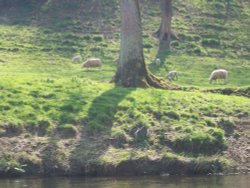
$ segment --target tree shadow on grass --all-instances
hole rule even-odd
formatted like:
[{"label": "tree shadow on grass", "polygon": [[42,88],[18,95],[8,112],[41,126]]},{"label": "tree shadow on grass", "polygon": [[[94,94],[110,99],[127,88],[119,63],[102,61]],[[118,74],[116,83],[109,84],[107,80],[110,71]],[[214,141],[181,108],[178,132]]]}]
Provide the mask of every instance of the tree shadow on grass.
[{"label": "tree shadow on grass", "polygon": [[103,93],[101,95],[94,99],[88,111],[88,116],[86,119],[86,125],[89,132],[95,134],[95,132],[103,131],[107,132],[111,128],[114,121],[114,117],[117,111],[117,108],[120,102],[135,89],[128,88],[114,87],[114,88]]},{"label": "tree shadow on grass", "polygon": [[155,61],[154,60],[153,63],[149,64],[149,68],[152,73],[155,74],[159,71],[160,68],[164,68],[166,71],[167,72],[169,71],[168,66],[168,60],[167,62],[168,57],[170,54],[170,52],[166,50],[162,50],[158,49],[158,51],[155,57],[155,60],[158,58],[161,60],[161,64],[160,65],[156,65]]},{"label": "tree shadow on grass", "polygon": [[156,58],[160,58],[160,59],[162,63],[161,65],[165,65],[164,64],[167,59],[169,55],[170,57],[171,52],[166,50],[162,50],[158,49],[157,53]]},{"label": "tree shadow on grass", "polygon": [[131,88],[114,87],[114,88],[103,93],[93,100],[91,105],[88,111],[87,116],[84,121],[84,127],[81,131],[75,148],[72,152],[70,158],[70,165],[72,174],[85,175],[98,175],[105,174],[105,169],[101,169],[104,167],[100,163],[100,157],[107,151],[110,144],[111,144],[110,137],[111,130],[112,126],[115,121],[115,115],[118,109],[118,106],[121,101],[135,89]]}]

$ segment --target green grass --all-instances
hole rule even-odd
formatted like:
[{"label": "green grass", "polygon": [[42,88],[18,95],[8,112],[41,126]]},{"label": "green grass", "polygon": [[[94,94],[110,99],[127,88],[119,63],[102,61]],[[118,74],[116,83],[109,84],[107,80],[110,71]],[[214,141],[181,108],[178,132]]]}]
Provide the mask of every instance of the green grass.
[{"label": "green grass", "polygon": [[[173,22],[173,29],[178,35],[180,40],[172,41],[172,52],[158,54],[157,49],[158,42],[150,34],[158,28],[160,13],[156,4],[146,4],[142,6],[144,47],[146,63],[154,74],[165,79],[168,71],[177,70],[180,78],[173,82],[188,89],[195,87],[195,91],[171,91],[156,89],[121,88],[108,83],[114,75],[117,65],[112,61],[119,55],[119,36],[118,29],[119,19],[116,11],[109,15],[104,12],[105,23],[109,26],[112,34],[104,35],[102,30],[97,23],[101,18],[91,22],[93,18],[87,16],[89,12],[85,9],[83,15],[87,17],[80,21],[74,13],[80,11],[73,4],[65,15],[60,15],[60,5],[47,4],[41,11],[41,15],[46,15],[43,22],[38,18],[27,17],[27,9],[15,8],[16,14],[10,12],[0,19],[0,136],[16,136],[22,133],[35,134],[42,136],[51,136],[58,132],[63,136],[75,137],[79,130],[85,130],[92,134],[99,133],[108,134],[113,141],[113,145],[98,159],[102,162],[116,164],[130,159],[162,157],[179,158],[212,155],[225,150],[227,146],[226,140],[227,136],[238,135],[233,130],[236,120],[243,114],[249,117],[250,107],[250,99],[242,96],[229,96],[202,92],[203,90],[227,88],[242,89],[250,87],[249,38],[246,38],[250,19],[249,8],[246,4],[238,6],[234,5],[231,13],[232,17],[225,20],[226,13],[222,2],[207,2],[197,0],[184,5],[182,1],[176,1],[174,5],[176,13]],[[91,57],[101,58],[104,66],[100,69],[89,70],[80,68],[81,64],[70,61],[74,54],[81,54],[84,60]],[[208,79],[214,68],[223,68],[229,70],[229,80],[227,84],[221,83],[209,84]],[[6,168],[6,161],[10,161],[11,168],[22,169],[21,164],[11,158],[1,157],[0,162],[0,170]],[[165,63],[158,68],[153,62],[156,57],[161,57]],[[104,8],[108,9],[110,1],[103,1]],[[53,13],[53,7],[58,8],[58,12]],[[224,9],[219,12],[214,6]],[[87,26],[91,31],[83,30]],[[147,150],[147,154],[143,154],[142,150]],[[131,148],[123,151],[123,147]],[[241,9],[241,14],[235,13]],[[160,151],[159,156],[155,151]]]},{"label": "green grass", "polygon": [[[50,79],[32,80],[29,78],[21,78],[13,84],[13,79],[6,78],[1,85],[1,99],[0,107],[2,112],[0,116],[1,122],[0,121],[1,129],[8,132],[10,128],[19,134],[26,130],[31,133],[36,132],[42,135],[53,133],[58,126],[59,131],[66,131],[75,132],[74,126],[80,125],[92,132],[96,132],[103,131],[110,134],[115,140],[140,146],[147,147],[153,144],[158,145],[163,142],[167,142],[178,151],[187,149],[193,153],[214,152],[208,146],[215,149],[217,151],[225,147],[223,126],[232,126],[232,119],[237,118],[238,113],[249,114],[250,108],[250,103],[249,99],[243,97],[229,96],[197,92],[169,91],[150,89],[129,89],[114,87],[113,85],[101,83],[85,79],[78,79],[77,81],[70,79]],[[168,132],[171,127],[171,137],[162,135],[165,131]],[[202,149],[204,144],[207,146],[206,150]]]},{"label": "green grass", "polygon": [[[178,151],[186,151],[182,148],[196,148],[195,150],[189,149],[193,153],[207,152],[202,150],[203,144],[207,144],[212,148],[220,143],[219,150],[225,147],[224,132],[219,140],[211,134],[211,128],[207,128],[207,122],[214,121],[213,125],[218,131],[222,131],[218,125],[221,121],[213,117],[228,117],[237,118],[234,112],[239,111],[244,114],[250,112],[248,99],[195,92],[178,92],[149,89],[145,90],[139,89],[133,89],[117,88],[107,83],[115,73],[116,65],[111,61],[116,57],[118,49],[118,43],[107,43],[107,47],[103,48],[99,53],[91,50],[102,37],[96,36],[95,42],[88,42],[95,37],[89,35],[64,34],[51,31],[48,33],[33,27],[7,26],[1,26],[0,30],[5,44],[4,49],[0,51],[2,63],[0,65],[2,71],[0,74],[2,78],[0,85],[1,95],[0,109],[2,112],[0,116],[1,135],[7,134],[10,129],[18,134],[26,130],[32,133],[37,132],[41,135],[51,134],[58,129],[61,132],[69,130],[66,125],[70,125],[71,132],[75,132],[74,126],[83,125],[90,131],[102,131],[109,132],[114,139],[119,141],[145,147],[151,144],[159,145],[163,142],[167,142]],[[235,87],[249,86],[250,80],[248,73],[250,65],[243,59],[238,60],[229,58],[202,57],[182,55],[169,55],[160,68],[148,61],[151,71],[159,76],[164,77],[167,71],[177,70],[180,78],[175,83],[182,86],[195,87],[202,89],[208,88]],[[71,59],[75,52],[80,53],[84,59],[94,56],[103,58],[104,64],[101,70],[97,69],[91,70],[81,69],[79,64],[72,64]],[[222,83],[209,84],[208,79],[210,72],[215,67],[221,67],[229,70],[229,82],[226,86]],[[74,41],[81,41],[74,52],[66,50],[67,45],[60,42],[70,37]],[[161,133],[169,127],[174,127],[173,136],[169,138],[157,135],[157,132],[153,131],[151,136],[147,135],[148,130],[155,129]],[[53,37],[52,47],[47,51],[42,50],[49,45]],[[21,45],[20,50],[14,52],[9,50]],[[145,54],[153,57],[155,52],[152,50]],[[82,50],[82,46],[86,46],[86,50]],[[139,130],[138,135],[133,134]]]},{"label": "green grass", "polygon": [[[85,35],[79,35],[76,40],[73,33],[70,35],[73,41],[79,42],[75,50],[71,51],[66,49],[70,45],[61,43],[62,40],[66,40],[69,34],[54,33],[49,35],[37,30],[36,28],[31,28],[11,26],[1,26],[1,33],[3,33],[1,40],[4,40],[3,44],[3,48],[0,52],[1,56],[1,61],[0,66],[2,71],[0,76],[11,77],[12,75],[25,77],[30,76],[34,77],[41,76],[48,78],[69,77],[77,76],[83,78],[87,78],[100,81],[109,81],[114,74],[116,67],[115,63],[112,62],[118,53],[118,43],[108,43],[102,42],[101,46],[106,43],[107,47],[100,46],[100,50],[96,52],[91,50],[92,46],[96,46],[96,42],[88,42],[81,40]],[[179,74],[179,80],[175,83],[185,86],[212,87],[234,87],[249,86],[250,80],[248,74],[250,67],[248,60],[227,58],[201,57],[182,55],[181,56],[173,55],[168,56],[161,67],[156,67],[152,62],[155,55],[153,49],[149,54],[145,52],[147,61],[152,72],[159,76],[165,78],[167,72],[171,70],[177,70]],[[80,64],[72,64],[71,59],[74,53],[80,53],[85,60],[89,57],[100,57],[104,63],[102,70],[102,74],[98,74],[99,70],[88,71],[80,69]],[[229,72],[229,82],[226,86],[223,83],[209,84],[208,79],[210,74],[214,68],[226,68]],[[49,43],[52,42],[50,49],[44,52],[44,48],[48,48]],[[31,39],[36,37],[40,44],[38,44]],[[13,49],[18,49],[18,51],[13,51]],[[52,36],[54,40],[50,41]],[[13,30],[17,31],[13,34]],[[17,46],[22,46],[18,48]]]}]

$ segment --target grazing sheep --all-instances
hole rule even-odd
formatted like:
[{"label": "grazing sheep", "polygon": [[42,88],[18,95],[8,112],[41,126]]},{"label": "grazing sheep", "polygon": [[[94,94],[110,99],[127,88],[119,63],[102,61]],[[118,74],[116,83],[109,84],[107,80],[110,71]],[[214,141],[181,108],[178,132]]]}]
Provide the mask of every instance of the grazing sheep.
[{"label": "grazing sheep", "polygon": [[82,60],[82,59],[81,55],[76,55],[72,58],[72,62],[75,62],[73,63],[77,62],[81,62]]},{"label": "grazing sheep", "polygon": [[211,74],[209,78],[209,83],[212,83],[212,81],[220,80],[224,80],[225,84],[227,82],[228,76],[228,71],[223,69],[216,69],[218,70],[214,70]]},{"label": "grazing sheep", "polygon": [[167,78],[171,81],[174,80],[178,80],[178,78],[177,71],[171,71],[167,74]]},{"label": "grazing sheep", "polygon": [[160,58],[156,58],[155,63],[158,67],[159,66],[161,65],[161,62]]},{"label": "grazing sheep", "polygon": [[102,63],[100,59],[98,58],[89,58],[91,59],[87,59],[87,61],[83,63],[81,67],[84,68],[90,68],[101,67],[102,65]]},{"label": "grazing sheep", "polygon": [[116,58],[112,61],[118,64],[120,61],[120,57]]}]

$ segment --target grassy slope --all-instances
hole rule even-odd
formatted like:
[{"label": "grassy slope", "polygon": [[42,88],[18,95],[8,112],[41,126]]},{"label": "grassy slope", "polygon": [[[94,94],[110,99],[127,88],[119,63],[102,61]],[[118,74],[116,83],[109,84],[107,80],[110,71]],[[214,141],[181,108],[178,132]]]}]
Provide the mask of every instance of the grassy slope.
[{"label": "grassy slope", "polygon": [[[95,6],[106,10],[103,14],[98,11],[93,13],[91,5],[86,2],[80,6],[91,8],[80,9],[73,3],[69,5],[48,4],[42,8],[31,6],[11,8],[1,12],[0,39],[1,96],[0,107],[0,143],[1,147],[0,172],[22,173],[22,169],[31,170],[22,165],[26,164],[35,166],[43,172],[47,173],[70,170],[88,165],[104,164],[116,167],[124,161],[143,160],[154,161],[166,159],[178,160],[190,164],[200,164],[201,173],[215,172],[222,169],[212,166],[219,161],[224,164],[224,158],[232,160],[230,153],[222,153],[231,142],[227,138],[249,137],[249,133],[237,128],[240,123],[245,121],[249,125],[250,102],[248,98],[242,97],[219,95],[199,92],[167,91],[148,89],[125,89],[114,86],[108,82],[114,74],[116,66],[112,61],[117,55],[119,51],[119,28],[118,10],[108,14],[111,1],[103,1]],[[180,41],[172,41],[173,51],[171,55],[157,54],[157,41],[150,35],[159,25],[159,11],[156,5],[143,5],[143,14],[145,50],[145,56],[151,71],[160,76],[165,76],[166,71],[176,69],[180,74],[179,79],[176,83],[183,86],[196,87],[202,89],[228,87],[249,87],[250,79],[248,74],[250,69],[249,58],[249,41],[247,27],[249,23],[249,5],[234,5],[229,13],[230,17],[225,21],[226,14],[224,4],[212,2],[208,3],[197,0],[184,4],[180,1],[176,1],[175,8],[176,14],[173,25],[175,32],[179,35]],[[80,53],[84,59],[95,56],[103,59],[104,65],[101,70],[80,70],[80,64],[72,64],[71,59],[74,53]],[[220,84],[208,85],[208,75],[214,67],[220,67],[228,69],[230,73],[229,84]],[[166,59],[161,67],[156,67],[152,62],[156,55]],[[211,164],[207,156],[213,156]],[[191,172],[199,173],[199,168]],[[99,135],[94,138],[89,135]],[[60,167],[54,169],[54,164]],[[89,174],[95,174],[90,169]]]}]

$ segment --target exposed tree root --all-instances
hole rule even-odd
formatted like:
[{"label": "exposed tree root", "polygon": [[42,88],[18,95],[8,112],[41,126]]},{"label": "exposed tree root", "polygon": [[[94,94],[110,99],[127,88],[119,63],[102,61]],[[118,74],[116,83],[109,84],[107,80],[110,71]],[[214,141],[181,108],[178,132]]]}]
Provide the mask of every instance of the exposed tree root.
[{"label": "exposed tree root", "polygon": [[157,77],[151,73],[149,72],[146,78],[146,80],[150,87],[158,88],[167,89],[175,90],[180,89],[178,86],[171,83],[170,82]]},{"label": "exposed tree root", "polygon": [[[156,38],[157,39],[161,38],[160,37],[160,30],[159,28],[156,32],[152,33],[152,36]],[[176,40],[180,40],[180,39],[177,34],[171,31],[171,39]],[[167,34],[168,33],[164,34],[167,35]]]},{"label": "exposed tree root", "polygon": [[[121,82],[115,84],[125,87],[133,87],[150,88],[150,87],[157,88],[173,90],[177,90],[181,89],[180,87],[168,81],[161,78],[157,77],[150,72],[147,73],[146,77],[140,79],[133,83],[137,83],[137,85],[132,84],[132,85],[125,84],[121,84]],[[114,82],[115,80],[113,79],[109,82]]]}]

